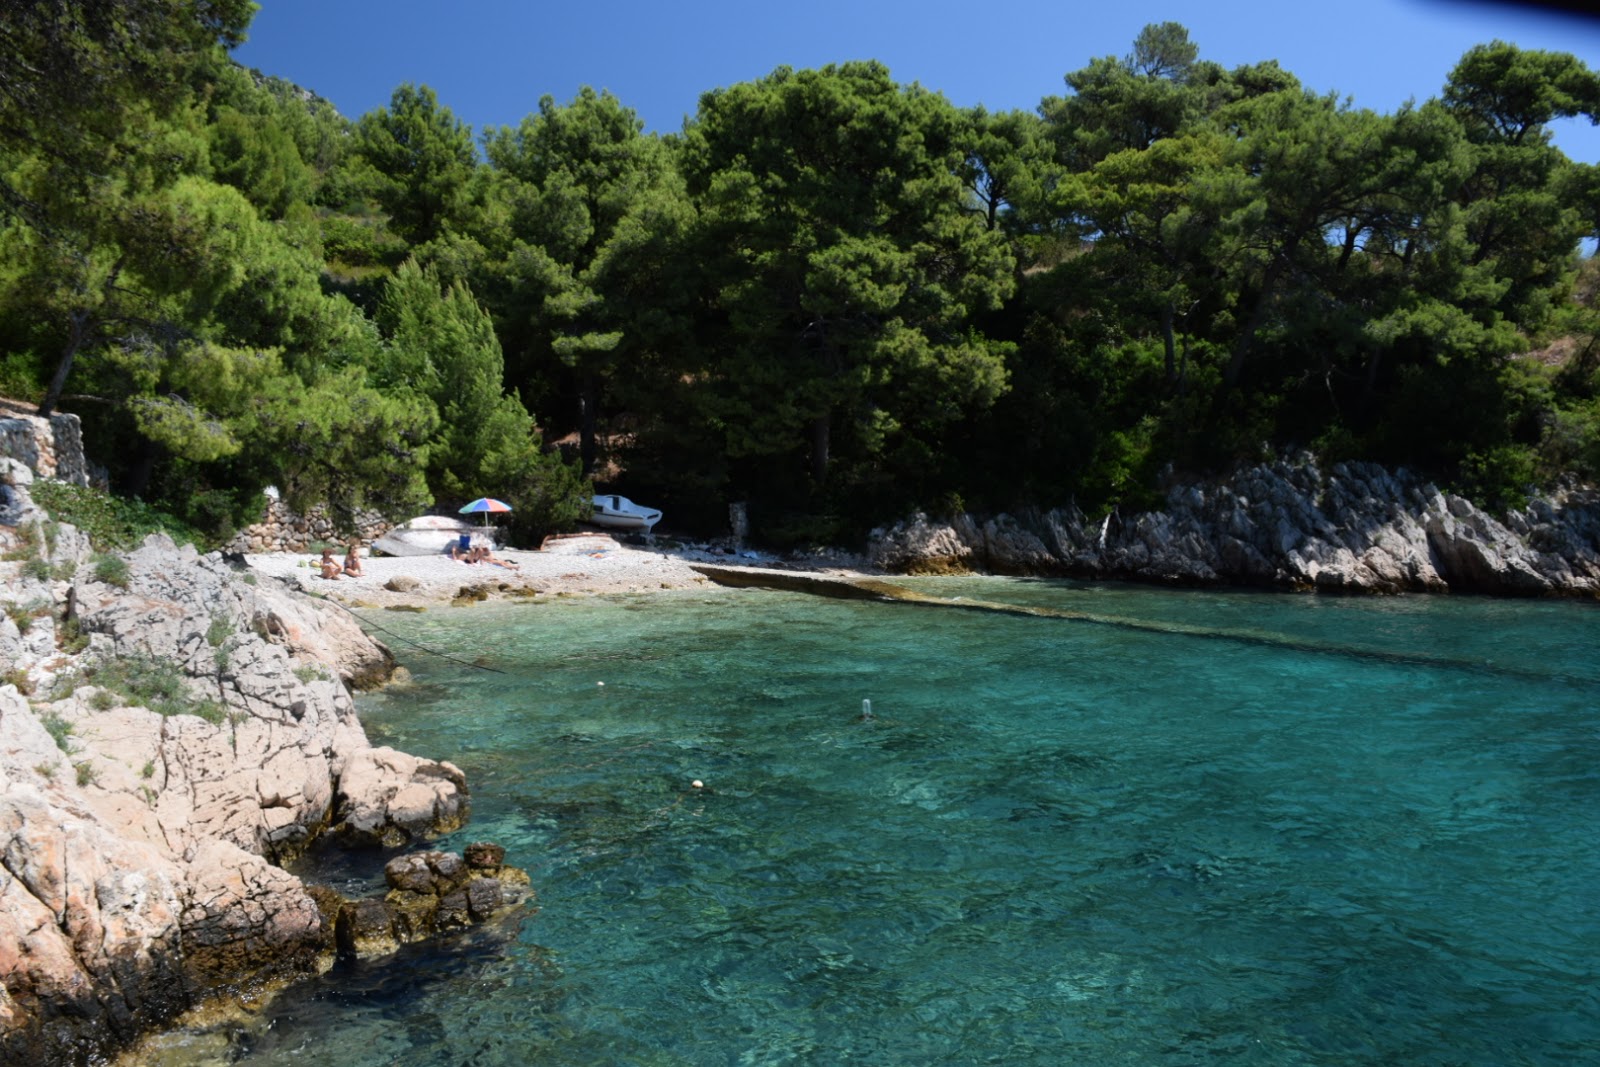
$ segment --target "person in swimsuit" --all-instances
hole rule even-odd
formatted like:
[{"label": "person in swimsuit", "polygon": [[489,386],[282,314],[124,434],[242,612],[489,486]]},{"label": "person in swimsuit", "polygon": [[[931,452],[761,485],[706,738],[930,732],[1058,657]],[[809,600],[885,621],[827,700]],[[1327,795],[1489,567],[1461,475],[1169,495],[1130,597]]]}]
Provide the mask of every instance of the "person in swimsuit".
[{"label": "person in swimsuit", "polygon": [[495,558],[487,547],[480,547],[472,548],[470,562],[481,563],[487,563],[510,569],[519,566],[514,562]]},{"label": "person in swimsuit", "polygon": [[323,548],[319,564],[321,576],[325,579],[339,579],[343,573],[343,568],[333,557],[331,548]]}]

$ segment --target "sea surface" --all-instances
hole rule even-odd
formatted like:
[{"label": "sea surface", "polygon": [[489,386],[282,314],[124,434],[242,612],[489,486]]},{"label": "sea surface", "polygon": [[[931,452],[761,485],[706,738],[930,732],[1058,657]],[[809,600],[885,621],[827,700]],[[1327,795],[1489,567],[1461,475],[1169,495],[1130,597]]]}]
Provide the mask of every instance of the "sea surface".
[{"label": "sea surface", "polygon": [[[1593,604],[1430,597],[1359,599],[1154,589],[992,578],[909,582],[941,596],[1050,608],[1084,617],[1050,618],[731,589],[370,615],[416,683],[359,701],[372,741],[458,763],[472,782],[474,820],[443,847],[493,839],[532,874],[537,903],[448,946],[412,947],[385,961],[350,963],[288,992],[226,1043],[196,1038],[190,1062],[371,1065],[1060,1065],[1541,1065],[1593,1063],[1600,1047],[1600,610]],[[350,893],[371,889],[372,856],[322,871]]]}]

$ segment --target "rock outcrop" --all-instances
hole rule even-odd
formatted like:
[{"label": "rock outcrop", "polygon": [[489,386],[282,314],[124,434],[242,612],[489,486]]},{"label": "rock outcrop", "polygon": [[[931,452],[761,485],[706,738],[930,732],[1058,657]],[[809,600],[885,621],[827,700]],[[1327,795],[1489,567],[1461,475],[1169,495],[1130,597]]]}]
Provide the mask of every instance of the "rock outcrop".
[{"label": "rock outcrop", "polygon": [[32,471],[13,461],[0,461],[5,524],[0,531],[0,848],[0,1063],[92,1062],[218,992],[313,972],[331,962],[342,904],[281,867],[332,827],[362,843],[405,846],[462,825],[469,810],[465,779],[455,766],[371,747],[356,716],[349,685],[378,683],[393,669],[393,658],[342,611],[155,535],[125,557],[93,557],[81,533],[34,510],[28,492]]},{"label": "rock outcrop", "polygon": [[1600,596],[1600,491],[1569,488],[1499,520],[1411,474],[1362,463],[1336,464],[1324,472],[1309,456],[1242,469],[1222,482],[1173,488],[1163,510],[1090,521],[1074,508],[981,518],[964,514],[940,523],[921,515],[873,533],[869,556],[875,566],[897,573],[987,572],[1134,579],[1172,584],[1236,584],[1343,592],[1468,592],[1515,596]]}]

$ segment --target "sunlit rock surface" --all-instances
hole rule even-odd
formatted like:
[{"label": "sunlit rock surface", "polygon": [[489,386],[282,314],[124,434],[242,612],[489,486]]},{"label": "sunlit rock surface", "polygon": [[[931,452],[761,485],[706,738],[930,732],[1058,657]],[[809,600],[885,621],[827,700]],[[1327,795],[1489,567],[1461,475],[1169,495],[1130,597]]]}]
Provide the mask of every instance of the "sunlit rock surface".
[{"label": "sunlit rock surface", "polygon": [[1473,592],[1500,595],[1600,595],[1600,492],[1566,489],[1499,520],[1413,475],[1362,463],[1336,464],[1324,472],[1309,456],[1239,470],[1226,481],[1173,488],[1162,510],[1089,519],[1073,508],[981,519],[965,514],[940,522],[921,514],[873,533],[870,554],[873,564],[895,573],[937,573],[963,570],[1135,579],[1177,584],[1239,584],[1346,592]]}]

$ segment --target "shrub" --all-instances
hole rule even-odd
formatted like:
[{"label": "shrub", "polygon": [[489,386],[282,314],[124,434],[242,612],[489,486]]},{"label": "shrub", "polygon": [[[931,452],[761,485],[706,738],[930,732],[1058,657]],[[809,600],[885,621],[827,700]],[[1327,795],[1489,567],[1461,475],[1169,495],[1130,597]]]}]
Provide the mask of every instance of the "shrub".
[{"label": "shrub", "polygon": [[114,660],[89,672],[95,683],[119,695],[127,704],[141,706],[164,716],[183,714],[200,714],[195,708],[197,702],[187,694],[181,671],[174,664],[145,657],[127,657]]},{"label": "shrub", "polygon": [[229,718],[223,705],[214,700],[206,699],[172,711],[162,710],[163,715],[184,713],[194,715],[213,725],[219,725]]},{"label": "shrub", "polygon": [[205,550],[213,547],[180,519],[151,507],[142,501],[119,498],[100,490],[52,481],[39,481],[30,488],[33,499],[57,520],[71,523],[86,534],[95,548],[101,551],[133,548],[152,532],[165,531],[177,544],[193,543]]},{"label": "shrub", "polygon": [[78,786],[86,786],[96,781],[98,776],[94,767],[86,761],[75,764],[76,778]]},{"label": "shrub", "polygon": [[22,574],[27,577],[42,582],[50,581],[52,577],[52,567],[48,561],[39,557],[33,557],[22,564]]},{"label": "shrub", "polygon": [[64,618],[57,628],[57,642],[59,650],[75,656],[89,646],[89,635],[83,632],[77,615]]},{"label": "shrub", "polygon": [[73,733],[73,727],[71,723],[56,713],[48,713],[39,720],[41,724],[54,740],[58,748],[64,752],[70,752],[70,739]]},{"label": "shrub", "polygon": [[1512,444],[1472,452],[1463,460],[1457,487],[1462,493],[1481,507],[1493,513],[1503,513],[1527,506],[1529,495],[1536,485],[1536,454],[1531,447]]},{"label": "shrub", "polygon": [[15,686],[22,695],[27,696],[33,694],[33,686],[27,671],[19,667],[7,669],[0,677],[0,684],[7,684]]},{"label": "shrub", "polygon": [[4,606],[5,613],[13,622],[17,626],[19,633],[26,634],[31,628],[35,612],[18,604],[9,603]]},{"label": "shrub", "polygon": [[206,634],[207,643],[214,648],[219,648],[229,636],[235,632],[232,624],[224,615],[212,615]]},{"label": "shrub", "polygon": [[108,555],[99,555],[94,558],[94,572],[96,580],[124,589],[128,587],[130,575],[127,561],[120,556]]},{"label": "shrub", "polygon": [[16,528],[16,535],[18,539],[18,545],[4,553],[0,558],[6,561],[16,561],[33,559],[39,557],[40,539],[40,532],[37,524],[23,525]]}]

